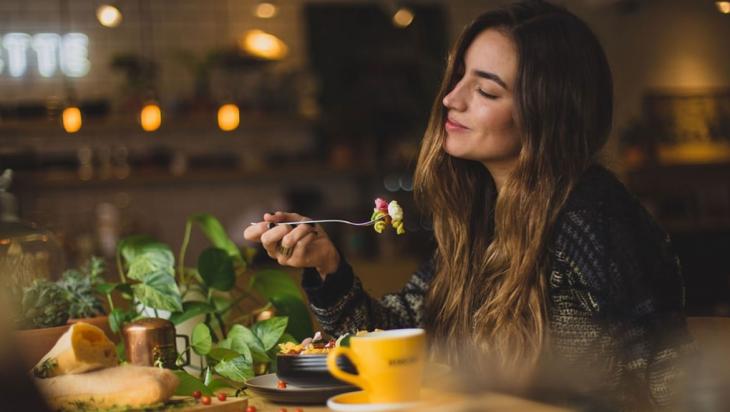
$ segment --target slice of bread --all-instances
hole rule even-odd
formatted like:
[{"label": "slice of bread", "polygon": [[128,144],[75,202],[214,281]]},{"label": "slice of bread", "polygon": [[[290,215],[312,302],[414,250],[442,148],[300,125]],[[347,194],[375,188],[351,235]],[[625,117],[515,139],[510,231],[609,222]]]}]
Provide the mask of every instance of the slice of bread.
[{"label": "slice of bread", "polygon": [[37,385],[51,407],[55,409],[64,408],[74,408],[82,405],[90,410],[110,408],[136,408],[165,402],[172,397],[179,383],[177,376],[170,370],[161,368],[130,365],[124,365],[81,374],[70,374],[44,379],[34,379]]}]

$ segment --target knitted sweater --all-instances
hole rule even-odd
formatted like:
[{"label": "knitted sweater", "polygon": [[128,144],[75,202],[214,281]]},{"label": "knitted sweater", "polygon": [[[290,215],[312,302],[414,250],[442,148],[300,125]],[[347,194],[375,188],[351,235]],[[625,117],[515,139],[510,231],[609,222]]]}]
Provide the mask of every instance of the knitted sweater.
[{"label": "knitted sweater", "polygon": [[[588,371],[594,378],[583,382],[588,392],[594,391],[610,397],[621,409],[645,409],[651,406],[666,406],[672,401],[672,385],[680,374],[679,361],[691,347],[683,312],[684,292],[679,264],[668,238],[639,203],[610,172],[598,165],[587,171],[571,193],[559,217],[548,243],[551,268],[548,283],[548,357],[565,371]],[[309,298],[311,309],[325,331],[335,336],[351,331],[422,326],[423,302],[435,270],[430,260],[415,272],[402,290],[377,300],[369,296],[347,262],[343,258],[336,272],[327,276],[324,282],[314,269],[305,269],[302,285]]]}]

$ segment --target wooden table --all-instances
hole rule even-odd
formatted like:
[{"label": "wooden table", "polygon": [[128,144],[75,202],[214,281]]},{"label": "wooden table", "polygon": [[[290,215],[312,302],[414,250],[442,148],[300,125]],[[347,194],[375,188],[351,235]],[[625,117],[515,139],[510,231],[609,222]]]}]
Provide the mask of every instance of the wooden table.
[{"label": "wooden table", "polygon": [[[417,408],[418,412],[429,411],[461,411],[488,410],[514,412],[568,412],[573,410],[536,402],[508,395],[495,393],[486,393],[478,396],[452,395],[447,401],[424,405]],[[286,412],[296,412],[299,408],[304,412],[330,412],[329,408],[323,405],[302,405],[276,404],[257,396],[251,396],[248,403],[256,407],[257,412],[284,412],[281,410],[286,408]]]}]

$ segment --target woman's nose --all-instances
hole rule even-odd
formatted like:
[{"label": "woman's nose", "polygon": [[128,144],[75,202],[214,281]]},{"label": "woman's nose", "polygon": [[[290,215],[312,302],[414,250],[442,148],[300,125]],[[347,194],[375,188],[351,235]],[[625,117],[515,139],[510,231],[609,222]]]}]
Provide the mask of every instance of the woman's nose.
[{"label": "woman's nose", "polygon": [[462,98],[460,97],[459,90],[460,88],[458,83],[443,99],[442,102],[445,107],[449,109],[457,110],[461,111],[465,109],[465,105]]}]

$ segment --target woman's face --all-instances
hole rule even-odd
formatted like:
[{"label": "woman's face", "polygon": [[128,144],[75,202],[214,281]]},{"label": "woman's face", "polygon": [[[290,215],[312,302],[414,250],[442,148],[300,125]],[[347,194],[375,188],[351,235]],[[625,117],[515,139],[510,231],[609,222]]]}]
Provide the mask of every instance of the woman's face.
[{"label": "woman's face", "polygon": [[513,95],[517,66],[517,54],[511,39],[495,29],[488,29],[479,34],[467,49],[464,58],[464,74],[457,73],[459,83],[442,99],[448,115],[445,123],[446,137],[442,148],[449,154],[455,157],[482,162],[489,168],[496,167],[508,167],[514,163],[518,156],[521,146],[520,140],[513,117]]}]

